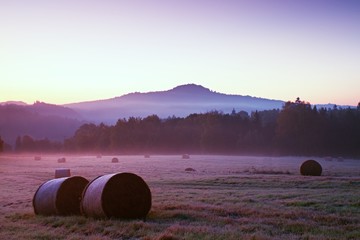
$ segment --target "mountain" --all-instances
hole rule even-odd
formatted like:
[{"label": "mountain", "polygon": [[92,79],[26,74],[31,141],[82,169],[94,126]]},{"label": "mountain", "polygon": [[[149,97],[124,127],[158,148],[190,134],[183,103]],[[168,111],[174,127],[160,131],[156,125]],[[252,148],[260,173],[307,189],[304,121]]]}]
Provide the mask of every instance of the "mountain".
[{"label": "mountain", "polygon": [[9,103],[0,105],[0,135],[3,140],[10,145],[14,145],[17,136],[28,135],[36,139],[42,139],[47,138],[51,140],[57,140],[61,141],[65,138],[71,137],[74,133],[82,124],[82,117],[73,110],[65,107],[39,102],[37,102],[32,105],[28,105]]},{"label": "mountain", "polygon": [[202,113],[215,110],[229,113],[234,109],[237,111],[245,111],[249,112],[257,110],[277,109],[282,107],[284,102],[279,100],[273,100],[248,96],[235,95],[231,95],[215,92],[202,86],[193,84],[189,84],[176,87],[170,90],[144,93],[137,92],[128,94],[122,96],[104,100],[67,104],[65,106],[74,110],[83,116],[87,120],[95,122],[114,123],[120,118],[127,118],[131,116],[138,117],[144,117],[152,114],[156,114],[161,118],[165,118],[174,115],[180,117],[184,117],[192,113]]}]

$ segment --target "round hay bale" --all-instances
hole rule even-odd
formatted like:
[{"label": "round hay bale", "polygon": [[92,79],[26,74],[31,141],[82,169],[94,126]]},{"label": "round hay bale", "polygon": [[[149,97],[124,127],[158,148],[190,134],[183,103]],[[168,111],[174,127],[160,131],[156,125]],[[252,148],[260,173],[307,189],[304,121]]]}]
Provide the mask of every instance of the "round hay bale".
[{"label": "round hay bale", "polygon": [[183,154],[182,157],[182,159],[190,159],[190,158],[189,154]]},{"label": "round hay bale", "polygon": [[115,157],[113,158],[112,158],[111,162],[114,163],[118,163],[119,161],[119,159]]},{"label": "round hay bale", "polygon": [[321,176],[322,171],[322,167],[321,166],[317,161],[313,160],[308,160],[304,162],[303,162],[300,168],[300,171],[301,175],[308,176]]},{"label": "round hay bale", "polygon": [[33,198],[33,206],[35,214],[40,215],[80,215],[80,203],[81,195],[84,189],[89,181],[83,177],[77,176],[73,176],[75,177],[70,177],[54,179],[48,181],[42,184],[37,190]]},{"label": "round hay bale", "polygon": [[59,163],[65,163],[66,162],[66,158],[64,157],[60,158],[56,161]]},{"label": "round hay bale", "polygon": [[196,170],[192,168],[186,168],[185,171],[191,172],[195,172]]},{"label": "round hay bale", "polygon": [[35,155],[34,160],[38,161],[41,160],[41,156],[36,156]]},{"label": "round hay bale", "polygon": [[69,176],[71,176],[70,171],[70,169],[66,168],[62,168],[60,169],[55,169],[55,178],[71,177]]},{"label": "round hay bale", "polygon": [[145,158],[150,158],[150,155],[149,154],[145,154],[144,157]]},{"label": "round hay bale", "polygon": [[100,176],[89,183],[83,192],[81,204],[81,210],[84,216],[100,218],[109,217],[130,219],[139,218],[145,218],[150,210],[152,201],[150,189],[143,179],[137,175],[132,173],[114,173],[116,174],[111,174]]}]

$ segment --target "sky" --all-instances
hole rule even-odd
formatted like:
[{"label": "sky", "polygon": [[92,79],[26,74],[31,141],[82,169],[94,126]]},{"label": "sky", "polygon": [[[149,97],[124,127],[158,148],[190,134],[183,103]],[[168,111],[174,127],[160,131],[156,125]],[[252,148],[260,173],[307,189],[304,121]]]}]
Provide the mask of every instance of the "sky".
[{"label": "sky", "polygon": [[222,93],[244,95],[288,101],[298,97],[313,104],[334,103],[340,105],[357,105],[360,100],[360,1],[354,0],[181,0],[76,0],[60,0],[56,1],[40,0],[0,0],[0,101],[23,101],[30,104],[36,101],[59,104],[111,98],[133,92],[143,92],[167,90],[183,84],[194,83]]}]

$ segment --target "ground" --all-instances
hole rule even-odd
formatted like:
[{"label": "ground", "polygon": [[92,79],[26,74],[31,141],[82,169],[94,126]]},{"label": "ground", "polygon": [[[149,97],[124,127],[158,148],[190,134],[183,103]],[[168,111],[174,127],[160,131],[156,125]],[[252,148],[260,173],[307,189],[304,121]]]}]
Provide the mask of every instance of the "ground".
[{"label": "ground", "polygon": [[[181,155],[164,156],[152,154],[148,159],[143,156],[68,156],[42,155],[40,160],[35,160],[34,155],[1,155],[0,160],[0,239],[149,239],[337,239],[360,239],[360,160],[333,158],[313,158],[323,166],[322,176],[318,177],[301,176],[299,170],[301,163],[310,157],[267,157],[200,155],[190,155],[190,159],[182,159]],[[38,187],[43,183],[53,178],[57,168],[69,168],[72,175],[79,175],[91,180],[100,175],[119,172],[131,172],[140,175],[150,187],[152,195],[152,207],[146,220],[94,219],[81,216],[38,216],[33,213],[32,199]],[[66,157],[66,163],[57,163],[60,157]],[[113,157],[120,159],[118,163],[111,163]],[[184,171],[189,167],[196,171]]]}]

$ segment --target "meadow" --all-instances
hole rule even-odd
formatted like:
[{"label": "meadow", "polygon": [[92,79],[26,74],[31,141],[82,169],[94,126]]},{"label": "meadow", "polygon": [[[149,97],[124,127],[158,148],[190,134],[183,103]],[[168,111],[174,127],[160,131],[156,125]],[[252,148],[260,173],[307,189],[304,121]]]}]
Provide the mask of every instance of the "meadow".
[{"label": "meadow", "polygon": [[[175,239],[330,239],[360,239],[360,160],[336,158],[335,159],[311,157],[323,166],[322,176],[318,177],[300,176],[299,169],[301,163],[310,157],[286,157],[191,155],[189,159],[184,159],[179,155],[151,155],[149,159],[142,156],[75,156],[43,155],[40,160],[34,160],[34,155],[0,155],[0,239],[41,239],[46,240],[69,239],[141,239],[145,240],[156,239],[168,240]],[[152,207],[146,220],[96,219],[79,216],[38,216],[33,213],[32,199],[38,187],[44,182],[54,178],[54,171],[59,168],[70,168],[72,176],[79,175],[91,180],[100,175],[119,172],[132,172],[142,177],[150,187],[152,195]],[[57,163],[59,157],[66,157],[66,163]],[[112,157],[118,157],[119,163],[111,163]]]}]

